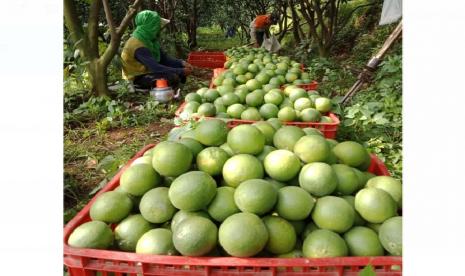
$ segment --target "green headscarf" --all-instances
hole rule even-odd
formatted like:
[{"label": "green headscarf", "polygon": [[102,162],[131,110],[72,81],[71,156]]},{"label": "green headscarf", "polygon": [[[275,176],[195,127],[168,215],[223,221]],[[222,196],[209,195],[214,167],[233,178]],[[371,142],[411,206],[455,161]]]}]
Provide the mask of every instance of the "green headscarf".
[{"label": "green headscarf", "polygon": [[152,55],[158,63],[160,60],[160,48],[159,37],[161,26],[161,22],[160,17],[156,11],[145,10],[138,13],[135,18],[136,29],[131,35],[136,38],[142,42],[150,51]]}]

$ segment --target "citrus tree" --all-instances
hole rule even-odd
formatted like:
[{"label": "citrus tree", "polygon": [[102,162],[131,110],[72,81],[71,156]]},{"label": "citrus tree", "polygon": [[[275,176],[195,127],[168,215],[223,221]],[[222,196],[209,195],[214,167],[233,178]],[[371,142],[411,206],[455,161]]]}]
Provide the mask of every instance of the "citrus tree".
[{"label": "citrus tree", "polygon": [[[309,28],[308,36],[311,38],[318,49],[320,56],[325,57],[329,55],[332,46],[333,46],[335,37],[347,24],[355,11],[361,8],[381,3],[383,2],[378,0],[366,1],[344,0],[298,0],[300,1],[293,1],[300,5],[295,5],[290,9],[298,9],[307,23]],[[361,4],[357,5],[359,2],[363,2]]]},{"label": "citrus tree", "polygon": [[[86,28],[82,21],[84,17],[78,11],[78,1],[74,0],[64,0],[64,14],[66,26],[77,49],[79,49],[80,55],[84,61],[89,74],[93,93],[100,96],[109,94],[107,83],[107,69],[110,63],[118,51],[122,36],[136,14],[143,1],[144,0],[135,0],[128,6],[128,10],[118,25],[114,19],[108,0],[90,0],[88,10]],[[99,15],[103,9],[105,17],[110,35],[110,40],[103,52],[99,51]]]}]

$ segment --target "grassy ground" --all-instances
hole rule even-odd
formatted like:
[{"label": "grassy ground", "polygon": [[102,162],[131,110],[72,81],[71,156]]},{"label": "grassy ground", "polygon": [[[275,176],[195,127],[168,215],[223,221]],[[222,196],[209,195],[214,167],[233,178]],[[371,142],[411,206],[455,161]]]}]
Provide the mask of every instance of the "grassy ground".
[{"label": "grassy ground", "polygon": [[240,37],[238,32],[233,38],[226,38],[224,32],[218,27],[211,28],[199,27],[197,31],[198,33],[198,48],[201,50],[220,50],[222,51],[234,47],[240,46],[246,43],[245,41],[241,42]]}]

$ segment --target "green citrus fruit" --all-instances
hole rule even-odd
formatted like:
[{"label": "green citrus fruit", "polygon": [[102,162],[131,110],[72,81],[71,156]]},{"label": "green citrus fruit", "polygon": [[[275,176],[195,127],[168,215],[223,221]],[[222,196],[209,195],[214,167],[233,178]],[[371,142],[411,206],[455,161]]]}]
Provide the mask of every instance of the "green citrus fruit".
[{"label": "green citrus fruit", "polygon": [[355,209],[355,197],[351,195],[346,195],[348,196],[343,196],[341,197],[349,203],[355,211],[354,224],[354,226],[363,226],[367,223],[360,215]]},{"label": "green citrus fruit", "polygon": [[240,212],[239,208],[236,205],[234,201],[234,195],[235,189],[231,187],[218,187],[216,195],[209,205],[207,210],[209,214],[215,221],[220,222],[224,221],[228,217],[236,213]]},{"label": "green citrus fruit", "polygon": [[225,143],[221,145],[220,148],[224,150],[230,157],[234,155],[234,153],[232,149],[231,149],[227,143]]},{"label": "green citrus fruit", "polygon": [[257,128],[265,137],[265,144],[268,145],[272,145],[273,143],[273,138],[276,131],[270,123],[263,121],[259,121],[261,122],[254,123],[253,126]]},{"label": "green citrus fruit", "polygon": [[68,239],[68,245],[72,247],[80,248],[106,249],[112,245],[114,239],[112,230],[107,224],[101,221],[89,221],[78,226],[71,234]]},{"label": "green citrus fruit", "polygon": [[288,122],[295,121],[297,116],[295,110],[291,107],[284,107],[280,109],[278,113],[278,119],[279,119],[284,122]]},{"label": "green citrus fruit", "polygon": [[297,237],[293,226],[289,222],[282,218],[275,216],[268,216],[263,218],[263,221],[268,231],[269,237],[268,241],[266,245],[266,250],[274,254],[283,254],[288,252],[292,250],[295,246]]},{"label": "green citrus fruit", "polygon": [[165,176],[177,176],[189,170],[192,162],[193,157],[192,152],[188,147],[180,143],[168,141],[163,141],[156,146],[153,153],[152,166],[160,175]]},{"label": "green citrus fruit", "polygon": [[228,133],[227,138],[227,143],[235,153],[255,154],[259,154],[263,150],[265,143],[265,137],[262,132],[255,127],[250,125],[240,125],[235,127]]},{"label": "green citrus fruit", "polygon": [[299,183],[301,187],[311,194],[318,197],[328,195],[334,192],[337,186],[337,177],[334,171],[331,166],[325,163],[319,162],[315,162],[307,164],[303,167],[299,175]]},{"label": "green citrus fruit", "polygon": [[209,147],[202,150],[197,156],[196,160],[197,168],[201,171],[203,171],[213,176],[221,174],[223,166],[226,161],[229,157],[228,153],[222,149],[218,147]]},{"label": "green citrus fruit", "polygon": [[298,99],[303,98],[308,98],[308,92],[304,91],[306,90],[302,88],[294,88],[289,95],[289,98],[292,103],[295,103]]},{"label": "green citrus fruit", "polygon": [[230,93],[234,92],[235,89],[234,86],[230,85],[222,85],[217,87],[217,92],[218,90],[219,95],[223,96]]},{"label": "green citrus fruit", "polygon": [[338,180],[338,184],[336,189],[336,193],[342,195],[351,195],[359,189],[359,179],[353,168],[343,164],[333,164],[335,165],[331,165],[333,169],[336,174]]},{"label": "green citrus fruit", "polygon": [[321,116],[320,112],[313,108],[304,108],[300,113],[300,117],[302,121],[307,122],[319,122],[321,118]]},{"label": "green citrus fruit", "polygon": [[355,215],[355,211],[349,203],[345,200],[339,197],[331,196],[326,196],[318,198],[312,213],[312,218],[316,225],[320,228],[329,230],[340,233],[344,233],[353,226],[354,222]]},{"label": "green citrus fruit", "polygon": [[206,101],[211,103],[215,101],[220,95],[216,89],[208,89],[203,96],[205,96],[204,97]]},{"label": "green citrus fruit", "polygon": [[305,226],[304,230],[301,235],[302,239],[305,240],[308,235],[312,232],[318,229],[319,229],[315,224],[314,222],[310,222]]},{"label": "green citrus fruit", "polygon": [[234,93],[228,93],[224,95],[223,95],[221,99],[223,100],[223,104],[226,106],[229,106],[240,102],[240,100],[239,96]]},{"label": "green citrus fruit", "polygon": [[137,242],[142,235],[153,228],[151,223],[144,219],[142,215],[138,214],[135,215],[131,215],[126,218],[117,225],[114,231],[115,241],[119,249],[123,251],[134,252],[136,249]]},{"label": "green citrus fruit", "polygon": [[332,149],[337,158],[340,160],[340,163],[348,165],[352,167],[357,167],[363,164],[366,160],[369,155],[366,149],[360,144],[356,142],[352,141],[345,141],[338,144]]},{"label": "green citrus fruit", "polygon": [[120,180],[120,185],[123,190],[128,193],[135,196],[142,196],[146,192],[151,189],[161,184],[161,178],[159,174],[154,170],[151,163],[149,164],[138,164],[131,166],[122,173]]},{"label": "green citrus fruit", "polygon": [[203,146],[201,143],[194,139],[190,138],[183,138],[178,141],[178,142],[186,146],[190,149],[192,153],[194,158],[196,157],[199,152],[203,150]]},{"label": "green citrus fruit", "polygon": [[247,94],[245,101],[248,106],[256,107],[260,106],[264,103],[264,99],[262,94],[260,93],[254,92]]},{"label": "green citrus fruit", "polygon": [[315,107],[319,112],[324,113],[328,112],[331,110],[332,104],[330,99],[324,97],[320,97],[315,99]]},{"label": "green citrus fruit", "polygon": [[216,119],[206,120],[200,122],[195,129],[195,135],[197,140],[204,145],[211,146],[219,146],[226,142],[228,132],[228,128],[226,123],[222,120]]},{"label": "green citrus fruit", "polygon": [[140,212],[145,219],[150,222],[155,223],[163,223],[170,220],[176,212],[176,209],[170,201],[169,196],[169,188],[165,187],[159,187],[151,190],[144,194],[140,202],[139,207]]},{"label": "green citrus fruit", "polygon": [[251,179],[259,179],[263,178],[264,170],[262,164],[255,156],[247,154],[239,154],[234,156],[227,160],[223,167],[223,177],[227,185],[233,187],[237,187],[241,183],[246,180]]},{"label": "green citrus fruit", "polygon": [[[317,135],[324,136],[322,132],[319,130],[315,128],[309,127],[301,129],[305,132],[305,135]],[[331,149],[332,147],[330,143]],[[327,141],[329,140],[327,139],[326,139]]]},{"label": "green citrus fruit", "polygon": [[177,255],[177,252],[174,246],[172,239],[172,233],[170,230],[162,228],[159,228],[150,230],[141,236],[137,242],[136,249],[136,253],[141,254],[166,255]]},{"label": "green citrus fruit", "polygon": [[270,118],[266,120],[268,121],[266,122],[269,122],[275,129],[276,130],[277,130],[282,127],[282,125],[281,121],[277,118]]},{"label": "green citrus fruit", "polygon": [[263,119],[277,118],[278,112],[279,112],[279,108],[277,106],[270,103],[266,103],[260,107],[259,110],[261,117],[265,118]]},{"label": "green citrus fruit", "polygon": [[90,209],[90,216],[92,220],[96,220],[101,221],[108,223],[116,223],[120,221],[124,218],[128,216],[133,207],[133,204],[130,198],[124,193],[116,191],[111,191],[102,193],[98,196],[92,205]]},{"label": "green citrus fruit", "polygon": [[379,228],[379,238],[381,243],[386,250],[391,254],[395,256],[402,256],[402,216],[397,216],[387,219]]},{"label": "green citrus fruit", "polygon": [[402,205],[402,186],[400,181],[392,177],[388,176],[376,176],[367,181],[366,186],[367,187],[371,187],[381,189],[385,191],[390,194],[393,199],[394,199],[400,208]]},{"label": "green citrus fruit", "polygon": [[319,229],[310,233],[306,238],[303,245],[303,253],[305,257],[313,258],[332,257],[342,257],[348,255],[348,248],[343,238],[336,233],[329,230],[323,229]]},{"label": "green citrus fruit", "polygon": [[364,188],[357,193],[355,197],[355,208],[364,219],[369,222],[374,223],[381,223],[389,218],[397,215],[397,205],[393,198],[388,193],[383,190],[375,188]]},{"label": "green citrus fruit", "polygon": [[344,238],[348,247],[350,256],[380,256],[384,255],[384,251],[382,246],[379,240],[376,232],[369,228],[361,226],[354,227],[344,234]]},{"label": "green citrus fruit", "polygon": [[317,162],[323,162],[327,160],[329,156],[331,150],[329,145],[324,137],[317,135],[304,135],[295,143],[293,151],[302,161],[306,163]]},{"label": "green citrus fruit", "polygon": [[196,211],[194,212],[190,211],[180,210],[176,212],[171,221],[170,228],[173,232],[179,224],[184,220],[187,218],[196,216],[200,216],[209,219],[211,218],[207,212],[202,210],[203,211]]},{"label": "green citrus fruit", "polygon": [[273,104],[277,106],[281,104],[283,100],[283,96],[282,95],[279,91],[271,90],[273,91],[269,91],[264,97],[264,102],[267,103]]},{"label": "green citrus fruit", "polygon": [[276,150],[277,149],[271,146],[265,145],[263,151],[259,154],[255,156],[262,162],[264,162],[265,159],[267,155],[271,152]]},{"label": "green citrus fruit", "polygon": [[219,242],[221,246],[229,255],[237,257],[250,257],[255,255],[264,249],[267,243],[269,236],[267,229],[264,223],[257,215],[250,213],[237,213],[227,218],[219,227]]},{"label": "green citrus fruit", "polygon": [[248,91],[252,91],[258,89],[262,87],[262,85],[258,80],[254,79],[251,79],[247,81],[245,85],[246,85],[246,87],[250,90]]},{"label": "green citrus fruit", "polygon": [[171,185],[169,189],[169,199],[176,208],[188,211],[197,211],[206,207],[212,200],[216,194],[216,181],[208,174],[201,171],[190,171],[176,178]]},{"label": "green citrus fruit", "polygon": [[314,206],[315,202],[314,198],[307,192],[303,189],[299,187],[291,186],[281,188],[278,192],[278,198],[276,206],[276,211],[278,215],[288,220],[303,220],[307,218],[312,210]]},{"label": "green citrus fruit", "polygon": [[202,104],[198,107],[197,112],[199,115],[204,116],[210,117],[215,115],[216,114],[216,110],[215,106],[211,103],[209,102],[207,102]]},{"label": "green citrus fruit", "polygon": [[301,111],[308,108],[312,108],[313,106],[313,105],[312,101],[308,98],[302,97],[304,98],[298,98],[294,103],[294,109],[300,111]]},{"label": "green citrus fruit", "polygon": [[241,183],[236,189],[234,196],[234,200],[237,206],[242,212],[246,212],[253,213],[259,215],[263,215],[270,211],[274,206],[276,202],[277,198],[277,192],[274,188],[272,184],[262,179],[250,179]]},{"label": "green citrus fruit", "polygon": [[262,119],[260,114],[258,110],[254,107],[247,107],[241,114],[241,119],[244,120],[254,121],[258,121]]},{"label": "green citrus fruit", "polygon": [[295,177],[299,172],[301,167],[300,162],[297,156],[293,152],[286,150],[276,150],[269,153],[264,160],[264,168],[267,174],[274,179],[281,181],[288,181]]},{"label": "green citrus fruit", "polygon": [[240,119],[241,117],[242,112],[247,108],[241,104],[237,103],[232,105],[227,108],[227,114],[231,116],[231,117],[236,119]]},{"label": "green citrus fruit", "polygon": [[218,229],[216,225],[208,219],[197,216],[185,218],[174,230],[173,235],[173,243],[177,251],[181,253],[184,256],[201,256],[210,252],[217,244],[218,233]]},{"label": "green citrus fruit", "polygon": [[188,102],[192,102],[192,101],[200,103],[202,102],[202,97],[198,94],[194,92],[190,92],[192,93],[188,93],[185,97],[185,101]]},{"label": "green citrus fruit", "polygon": [[294,148],[295,143],[303,136],[305,135],[304,131],[300,128],[295,126],[286,126],[279,128],[276,132],[273,138],[273,143],[276,148],[281,149],[286,149],[292,151]]}]

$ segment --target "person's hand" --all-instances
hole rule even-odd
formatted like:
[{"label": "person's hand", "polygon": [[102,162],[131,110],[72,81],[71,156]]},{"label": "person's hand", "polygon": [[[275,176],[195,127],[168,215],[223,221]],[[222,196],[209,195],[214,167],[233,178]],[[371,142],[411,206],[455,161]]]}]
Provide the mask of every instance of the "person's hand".
[{"label": "person's hand", "polygon": [[192,66],[187,66],[185,67],[184,68],[184,75],[187,76],[191,74],[192,72]]},{"label": "person's hand", "polygon": [[184,67],[188,67],[192,70],[193,70],[193,66],[189,63],[185,61],[182,62],[182,63]]}]

